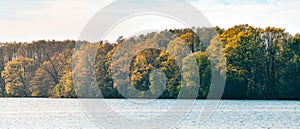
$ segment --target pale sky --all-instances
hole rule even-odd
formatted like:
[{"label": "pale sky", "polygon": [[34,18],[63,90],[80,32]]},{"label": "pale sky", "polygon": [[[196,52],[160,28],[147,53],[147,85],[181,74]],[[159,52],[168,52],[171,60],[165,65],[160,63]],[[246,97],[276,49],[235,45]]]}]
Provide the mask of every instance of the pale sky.
[{"label": "pale sky", "polygon": [[[0,0],[0,42],[17,41],[17,42],[22,41],[30,42],[34,40],[47,39],[45,40],[52,39],[58,40],[73,39],[77,40],[82,30],[88,21],[102,8],[113,1],[108,0]],[[249,24],[256,27],[261,27],[272,26],[284,28],[292,34],[300,33],[300,7],[300,0],[187,0],[190,3],[200,10],[208,19],[212,26],[218,26],[222,28],[227,28],[239,24]]]}]

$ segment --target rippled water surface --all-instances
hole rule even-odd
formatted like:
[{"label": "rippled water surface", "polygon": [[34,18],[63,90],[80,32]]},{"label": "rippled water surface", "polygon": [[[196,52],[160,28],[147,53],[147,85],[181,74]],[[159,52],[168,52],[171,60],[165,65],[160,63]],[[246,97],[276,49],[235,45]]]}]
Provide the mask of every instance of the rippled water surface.
[{"label": "rippled water surface", "polygon": [[[148,100],[144,102],[139,100],[112,99],[102,100],[91,100],[92,103],[95,109],[90,108],[82,99],[55,99],[33,98],[28,98],[24,99],[20,98],[2,98],[0,101],[0,128],[99,128],[102,122],[112,127],[119,124],[122,128],[131,127],[129,126],[124,127],[119,121],[121,116],[127,119],[134,121],[135,119],[139,120],[150,121],[168,112],[173,114],[169,116],[171,121],[173,117],[181,117],[180,113],[186,114],[173,128],[255,128],[300,128],[300,101],[272,101],[250,100],[229,100],[215,101],[197,100],[198,101],[185,100],[189,103],[192,103],[192,110],[182,110],[187,107],[175,108],[177,111],[171,111],[172,107],[179,103],[175,100]],[[105,114],[109,119],[98,122],[91,117],[91,113],[98,115]],[[110,107],[110,111],[105,110],[101,107]],[[97,101],[101,101],[106,103],[97,103]]]}]

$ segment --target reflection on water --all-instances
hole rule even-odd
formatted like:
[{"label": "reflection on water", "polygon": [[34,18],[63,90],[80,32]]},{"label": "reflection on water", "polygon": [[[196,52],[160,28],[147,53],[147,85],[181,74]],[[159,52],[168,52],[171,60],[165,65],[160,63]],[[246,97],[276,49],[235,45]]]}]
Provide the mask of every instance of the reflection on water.
[{"label": "reflection on water", "polygon": [[[210,117],[205,121],[199,121],[199,112],[203,117],[205,113],[201,113],[203,105],[205,104],[205,100],[197,100],[193,109],[183,120],[183,121],[176,126],[179,128],[296,128],[300,127],[300,101],[270,101],[236,100],[222,100],[218,107]],[[80,100],[76,99],[55,99],[33,98],[19,99],[21,98],[2,98],[0,101],[0,127],[3,128],[97,128],[97,126],[89,119],[81,105]],[[104,101],[109,105],[113,105],[113,110],[122,115],[133,115],[146,113],[148,115],[157,115],[158,112],[169,108],[176,100],[155,100],[150,103],[155,103],[150,106],[141,107],[140,104],[134,111],[133,107],[128,110],[128,105],[124,104],[127,100],[108,99]],[[112,120],[110,124],[116,124]],[[98,108],[102,108],[100,104]]]}]

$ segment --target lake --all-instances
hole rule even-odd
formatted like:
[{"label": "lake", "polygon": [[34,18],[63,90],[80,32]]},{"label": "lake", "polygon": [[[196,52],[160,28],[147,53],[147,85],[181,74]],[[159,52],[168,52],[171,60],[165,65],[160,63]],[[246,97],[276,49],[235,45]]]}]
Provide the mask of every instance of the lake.
[{"label": "lake", "polygon": [[[223,100],[219,101],[215,100],[195,100],[197,101],[189,100],[171,100],[137,100],[115,99],[108,99],[104,100],[96,99],[59,99],[37,98],[0,98],[0,127],[3,128],[99,128],[99,126],[113,128],[131,128],[135,127],[154,128],[160,127],[179,128],[300,128],[300,101],[250,100]],[[148,126],[152,122],[156,123],[156,125]],[[183,103],[183,106],[176,106]],[[174,126],[169,126],[171,124]]]}]

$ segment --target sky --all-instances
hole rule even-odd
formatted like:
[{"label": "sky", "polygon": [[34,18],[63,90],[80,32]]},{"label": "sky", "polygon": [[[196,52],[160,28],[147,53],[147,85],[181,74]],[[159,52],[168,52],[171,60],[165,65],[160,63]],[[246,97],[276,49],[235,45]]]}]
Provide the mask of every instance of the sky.
[{"label": "sky", "polygon": [[[49,40],[53,39],[58,40],[72,39],[76,40],[79,38],[80,34],[87,23],[98,11],[112,2],[111,0],[25,0],[0,0],[0,42],[10,42],[14,41],[21,42],[29,42],[42,39]],[[294,34],[298,33],[300,29],[300,7],[299,9],[300,1],[298,0],[186,0],[190,3],[204,14],[204,16],[208,19],[212,26],[218,26],[222,28],[228,28],[240,24],[249,24],[256,27],[263,27],[271,26],[285,28],[287,32]],[[178,24],[174,23],[175,28]],[[113,40],[112,38],[108,40]]]}]

